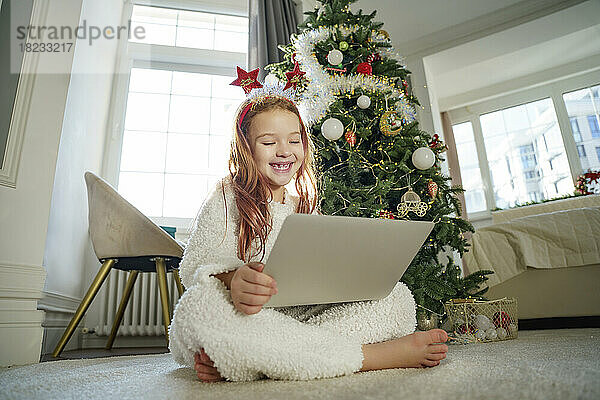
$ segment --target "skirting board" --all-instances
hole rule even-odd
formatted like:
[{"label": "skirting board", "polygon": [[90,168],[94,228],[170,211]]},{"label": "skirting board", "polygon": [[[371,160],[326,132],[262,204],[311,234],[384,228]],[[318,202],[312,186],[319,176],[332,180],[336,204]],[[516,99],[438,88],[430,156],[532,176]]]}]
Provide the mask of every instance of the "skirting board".
[{"label": "skirting board", "polygon": [[[44,291],[42,299],[38,302],[38,309],[45,310],[45,318],[42,326],[44,327],[44,334],[41,354],[51,354],[64,332],[79,305],[81,299],[58,293]],[[64,350],[76,350],[81,348],[81,323],[76,329],[71,338],[67,343]]]},{"label": "skirting board", "polygon": [[45,282],[46,272],[42,266],[18,265],[11,265],[0,263],[0,343],[5,344],[0,347],[0,366],[25,365],[39,362],[41,352],[43,333],[42,322],[44,318],[44,311],[37,310],[37,302],[42,296],[42,290]]},{"label": "skirting board", "polygon": [[[51,354],[64,332],[79,305],[81,299],[76,298],[57,293],[47,292],[43,292],[43,297],[39,302],[38,308],[45,311],[43,342],[41,354],[46,355]],[[96,348],[104,348],[108,339],[108,336],[99,336],[93,333],[81,333],[84,326],[84,320],[82,320],[76,329],[71,338],[67,343],[63,351]],[[112,347],[163,347],[167,344],[164,336],[117,336],[117,337]]]}]

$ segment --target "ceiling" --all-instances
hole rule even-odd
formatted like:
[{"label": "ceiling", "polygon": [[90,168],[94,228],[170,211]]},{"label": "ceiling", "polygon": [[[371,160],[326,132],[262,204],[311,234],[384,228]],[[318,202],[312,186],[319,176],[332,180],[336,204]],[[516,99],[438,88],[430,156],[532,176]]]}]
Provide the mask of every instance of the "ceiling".
[{"label": "ceiling", "polygon": [[423,57],[429,85],[442,108],[448,109],[458,104],[458,98],[465,99],[464,93],[475,93],[483,88],[495,86],[570,63],[596,56],[600,57],[600,0],[579,1],[575,0],[440,0],[415,1],[372,0],[355,2],[351,7],[354,12],[361,8],[367,13],[377,9],[376,20],[384,22],[383,28],[389,32],[394,46],[400,54],[410,57]]}]

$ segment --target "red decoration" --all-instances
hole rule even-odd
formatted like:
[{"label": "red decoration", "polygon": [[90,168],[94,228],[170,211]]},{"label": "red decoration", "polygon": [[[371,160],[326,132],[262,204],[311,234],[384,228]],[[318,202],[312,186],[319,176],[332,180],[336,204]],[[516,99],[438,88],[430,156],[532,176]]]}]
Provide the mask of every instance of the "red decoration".
[{"label": "red decoration", "polygon": [[367,57],[367,61],[369,64],[375,61],[381,60],[381,55],[380,57],[379,53],[372,53]]},{"label": "red decoration", "polygon": [[600,171],[587,170],[589,171],[579,176],[577,182],[575,186],[576,188],[575,192],[584,195],[594,194],[594,191],[590,190],[588,185],[592,183],[598,183],[600,180]]},{"label": "red decoration", "polygon": [[439,136],[438,134],[434,134],[432,140],[429,145],[430,148],[434,150],[438,150],[441,152],[447,150],[447,146],[440,140],[439,141]]},{"label": "red decoration", "polygon": [[294,64],[294,68],[291,72],[286,72],[287,82],[283,90],[285,90],[289,88],[289,87],[293,87],[294,90],[296,90],[297,86],[302,80],[305,73],[304,71],[301,71],[299,65],[297,61],[295,61]]},{"label": "red decoration", "polygon": [[438,186],[437,183],[432,180],[429,180],[428,185],[428,192],[431,198],[435,198],[437,194],[438,190]]},{"label": "red decoration", "polygon": [[468,324],[468,329],[466,323],[462,324],[456,329],[456,331],[459,334],[466,334],[467,332],[471,334],[474,334],[476,329],[473,324]]},{"label": "red decoration", "polygon": [[379,213],[379,218],[390,219],[395,219],[393,213],[387,210],[380,210]]},{"label": "red decoration", "polygon": [[372,75],[372,67],[369,63],[365,62],[361,62],[357,67],[357,73],[363,74],[366,75]]},{"label": "red decoration", "polygon": [[352,148],[356,143],[356,136],[354,132],[355,131],[349,130],[345,132],[345,138],[346,140],[350,145]]},{"label": "red decoration", "polygon": [[260,88],[264,86],[259,82],[258,83],[257,77],[259,72],[259,68],[256,69],[249,72],[247,72],[238,66],[237,67],[237,75],[238,75],[237,79],[230,83],[230,85],[241,86],[247,95],[253,88]]},{"label": "red decoration", "polygon": [[502,311],[500,312],[496,312],[493,317],[493,322],[496,327],[502,327],[506,329],[508,329],[509,325],[513,322],[512,321],[510,317],[506,312]]}]

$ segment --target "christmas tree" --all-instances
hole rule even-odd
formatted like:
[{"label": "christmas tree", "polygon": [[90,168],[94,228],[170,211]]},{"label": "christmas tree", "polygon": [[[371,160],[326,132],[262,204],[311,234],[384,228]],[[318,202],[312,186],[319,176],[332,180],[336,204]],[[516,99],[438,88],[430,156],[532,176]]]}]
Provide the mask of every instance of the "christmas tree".
[{"label": "christmas tree", "polygon": [[443,314],[443,304],[447,299],[470,296],[478,298],[488,289],[473,293],[492,271],[480,271],[463,279],[460,270],[448,256],[445,264],[437,259],[439,253],[452,249],[463,255],[469,245],[464,236],[465,232],[474,232],[472,225],[461,217],[461,208],[457,195],[464,189],[448,185],[450,178],[441,173],[441,164],[446,147],[437,135],[431,135],[419,129],[415,108],[420,106],[412,91],[407,78],[410,73],[393,47],[386,31],[382,30],[383,23],[373,21],[376,13],[364,15],[361,10],[354,14],[348,5],[357,0],[322,0],[313,11],[307,12],[298,35],[292,35],[290,45],[279,47],[284,53],[284,61],[265,67],[270,73],[264,81],[288,81],[286,88],[292,85],[301,96],[300,108],[315,144],[317,163],[321,177],[320,187],[321,209],[324,214],[363,217],[385,218],[435,222],[435,227],[402,278],[412,292],[418,305],[418,316],[428,316],[433,312]]}]

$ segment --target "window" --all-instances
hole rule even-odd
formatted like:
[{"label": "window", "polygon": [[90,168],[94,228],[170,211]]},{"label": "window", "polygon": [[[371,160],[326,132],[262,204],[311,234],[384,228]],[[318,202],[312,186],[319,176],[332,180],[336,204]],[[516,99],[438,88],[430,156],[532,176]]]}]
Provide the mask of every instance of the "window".
[{"label": "window", "polygon": [[[496,207],[507,208],[516,204],[550,197],[556,192],[554,183],[566,177],[570,177],[570,172],[552,101],[548,98],[541,100],[481,115],[480,121],[490,172]],[[561,194],[571,193],[572,188],[561,186]]]},{"label": "window", "polygon": [[582,171],[600,169],[600,160],[591,157],[587,157],[584,146],[589,146],[588,149],[600,146],[600,131],[599,127],[600,109],[600,99],[598,96],[600,89],[600,85],[593,86],[569,92],[563,94],[563,99],[571,122],[571,126],[576,144]]},{"label": "window", "polygon": [[459,124],[452,126],[454,135],[459,162],[463,189],[465,190],[465,200],[467,213],[472,213],[486,210],[487,207],[484,193],[482,180],[472,126],[470,122]]},{"label": "window", "polygon": [[218,179],[226,175],[234,113],[245,96],[241,89],[228,84],[235,79],[235,65],[245,65],[248,37],[248,19],[244,17],[148,6],[133,5],[132,28],[143,26],[146,32],[146,39],[129,41],[130,74],[127,88],[120,161],[118,190],[128,200],[156,222],[188,227],[210,189]]},{"label": "window", "polygon": [[600,147],[596,147],[596,152],[599,163],[600,161]]},{"label": "window", "polygon": [[141,6],[135,5],[132,16],[132,30],[137,26],[143,26],[145,33],[144,39],[137,40],[133,37],[134,42],[171,46],[247,53],[248,39],[248,25],[247,18],[243,17],[207,13],[148,6]]},{"label": "window", "polygon": [[578,122],[576,117],[571,117],[570,119],[573,135],[576,142],[581,142],[582,140],[581,132],[579,126]]},{"label": "window", "polygon": [[600,138],[600,130],[597,118],[599,118],[595,115],[588,115],[587,118],[590,130],[593,138]]}]

